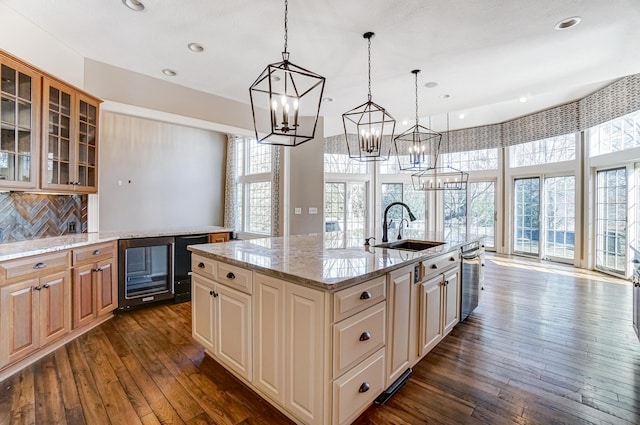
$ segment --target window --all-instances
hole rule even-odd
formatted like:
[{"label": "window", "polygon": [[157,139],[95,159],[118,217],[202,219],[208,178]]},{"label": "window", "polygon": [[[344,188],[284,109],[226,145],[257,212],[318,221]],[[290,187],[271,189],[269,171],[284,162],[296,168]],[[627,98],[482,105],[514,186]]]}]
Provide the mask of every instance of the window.
[{"label": "window", "polygon": [[498,166],[498,149],[494,148],[495,149],[487,149],[459,152],[455,152],[442,154],[438,160],[439,165],[449,165],[462,171],[468,171],[497,170]]},{"label": "window", "polygon": [[496,183],[492,181],[486,181],[484,182],[472,182],[468,184],[469,188],[469,206],[468,227],[470,235],[485,236],[484,242],[487,248],[495,248],[495,187]]},{"label": "window", "polygon": [[545,200],[545,222],[546,226],[545,237],[545,257],[555,257],[569,259],[574,259],[575,231],[575,176],[563,176],[555,177],[545,178],[544,184]]},{"label": "window", "polygon": [[362,245],[365,237],[366,219],[366,183],[360,182],[325,182],[325,240],[327,248],[339,248]]},{"label": "window", "polygon": [[451,238],[453,239],[462,240],[466,237],[467,215],[467,194],[465,190],[444,190],[444,233],[445,239]]},{"label": "window", "polygon": [[640,147],[640,111],[635,112],[615,119],[597,126],[593,127],[588,130],[588,138],[590,145],[590,155],[595,156],[624,150],[637,147]]},{"label": "window", "polygon": [[237,175],[236,192],[236,226],[240,231],[264,235],[271,235],[272,231],[272,177],[273,151],[271,146],[258,144],[255,139],[243,138],[236,141],[236,171]]},{"label": "window", "polygon": [[324,153],[324,173],[363,174],[367,173],[367,163],[362,162],[355,160],[351,160],[348,155],[342,154]]},{"label": "window", "polygon": [[541,165],[550,163],[575,160],[576,158],[576,133],[569,134],[515,145],[510,148],[510,166],[513,168],[517,167]]},{"label": "window", "polygon": [[535,177],[529,178],[516,179],[514,183],[514,194],[515,198],[514,205],[514,252],[539,255],[539,239],[540,227],[539,223],[540,203],[540,178]]},{"label": "window", "polygon": [[623,274],[626,270],[627,222],[627,179],[626,168],[598,171],[596,179],[597,190],[596,197],[596,268]]},{"label": "window", "polygon": [[[408,205],[415,217],[416,221],[411,222],[405,208],[401,206],[392,207],[388,212],[386,220],[390,223],[388,227],[388,237],[389,241],[397,240],[400,225],[402,225],[402,237],[405,239],[423,239],[426,233],[425,212],[426,192],[422,191],[414,191],[412,184],[394,183],[382,183],[381,188],[381,211],[383,215],[388,205],[394,202],[403,202]],[[381,216],[381,223],[384,217],[385,216]]]}]

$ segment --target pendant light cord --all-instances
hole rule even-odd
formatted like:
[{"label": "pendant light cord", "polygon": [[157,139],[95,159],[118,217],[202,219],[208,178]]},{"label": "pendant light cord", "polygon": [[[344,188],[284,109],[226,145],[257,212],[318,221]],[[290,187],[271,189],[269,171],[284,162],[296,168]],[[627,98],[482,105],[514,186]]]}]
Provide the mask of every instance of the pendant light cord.
[{"label": "pendant light cord", "polygon": [[285,7],[284,28],[284,50],[283,54],[287,53],[288,41],[288,0],[285,0]]},{"label": "pendant light cord", "polygon": [[371,91],[371,37],[372,36],[368,37],[368,101],[370,102],[372,98]]},{"label": "pendant light cord", "polygon": [[419,123],[418,112],[418,72],[415,72],[415,115],[416,127],[417,127]]}]

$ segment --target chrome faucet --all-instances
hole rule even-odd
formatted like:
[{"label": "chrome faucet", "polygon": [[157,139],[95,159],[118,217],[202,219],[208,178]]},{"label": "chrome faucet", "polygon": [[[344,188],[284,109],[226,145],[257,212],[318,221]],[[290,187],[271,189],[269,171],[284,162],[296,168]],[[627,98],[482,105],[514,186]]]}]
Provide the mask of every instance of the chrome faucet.
[{"label": "chrome faucet", "polygon": [[393,202],[387,206],[384,212],[383,223],[383,232],[382,241],[383,243],[388,242],[388,229],[387,216],[388,210],[392,207],[396,205],[400,205],[406,208],[409,215],[409,220],[415,222],[416,218],[411,211],[409,207],[405,203],[399,202]]}]

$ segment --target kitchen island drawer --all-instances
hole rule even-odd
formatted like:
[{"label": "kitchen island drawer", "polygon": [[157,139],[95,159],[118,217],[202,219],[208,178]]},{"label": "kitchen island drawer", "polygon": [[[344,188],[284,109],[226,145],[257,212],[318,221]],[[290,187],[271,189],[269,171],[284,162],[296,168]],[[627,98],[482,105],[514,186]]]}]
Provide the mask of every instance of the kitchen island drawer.
[{"label": "kitchen island drawer", "polygon": [[214,260],[197,255],[193,254],[191,262],[191,268],[192,272],[213,280],[215,278],[216,268],[217,262]]},{"label": "kitchen island drawer", "polygon": [[460,254],[460,250],[455,250],[446,254],[431,258],[422,262],[424,269],[424,274],[423,278],[430,275],[436,274],[448,269],[450,267],[459,264],[461,260]]},{"label": "kitchen island drawer", "polygon": [[333,386],[333,424],[339,424],[339,425],[351,423],[358,415],[362,413],[373,400],[384,390],[385,374],[385,368],[384,349],[381,349],[369,358],[340,378],[334,381]]},{"label": "kitchen island drawer", "polygon": [[53,271],[65,269],[69,267],[69,250],[21,258],[0,263],[0,281],[10,280],[23,277],[34,277],[49,273]]},{"label": "kitchen island drawer", "polygon": [[385,323],[386,313],[385,302],[381,303],[340,322],[334,325],[333,337],[334,357],[334,366],[333,377],[335,378],[341,375],[349,369],[385,345]]},{"label": "kitchen island drawer", "polygon": [[386,298],[386,276],[382,276],[339,291],[334,294],[334,302],[333,321],[337,322],[378,303]]},{"label": "kitchen island drawer", "polygon": [[253,284],[253,274],[251,270],[246,269],[225,263],[221,262],[218,262],[216,268],[216,276],[215,280],[218,282],[248,294],[252,294]]}]

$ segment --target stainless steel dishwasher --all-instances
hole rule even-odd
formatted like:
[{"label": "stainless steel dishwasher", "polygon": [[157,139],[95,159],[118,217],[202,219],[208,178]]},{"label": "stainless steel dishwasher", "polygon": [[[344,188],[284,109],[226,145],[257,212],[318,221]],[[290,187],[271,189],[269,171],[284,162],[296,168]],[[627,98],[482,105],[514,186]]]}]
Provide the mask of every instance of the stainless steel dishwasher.
[{"label": "stainless steel dishwasher", "polygon": [[461,256],[462,258],[462,282],[461,305],[461,321],[465,320],[478,305],[480,293],[484,280],[484,257],[485,251],[483,241],[477,241],[466,244],[462,248]]}]

